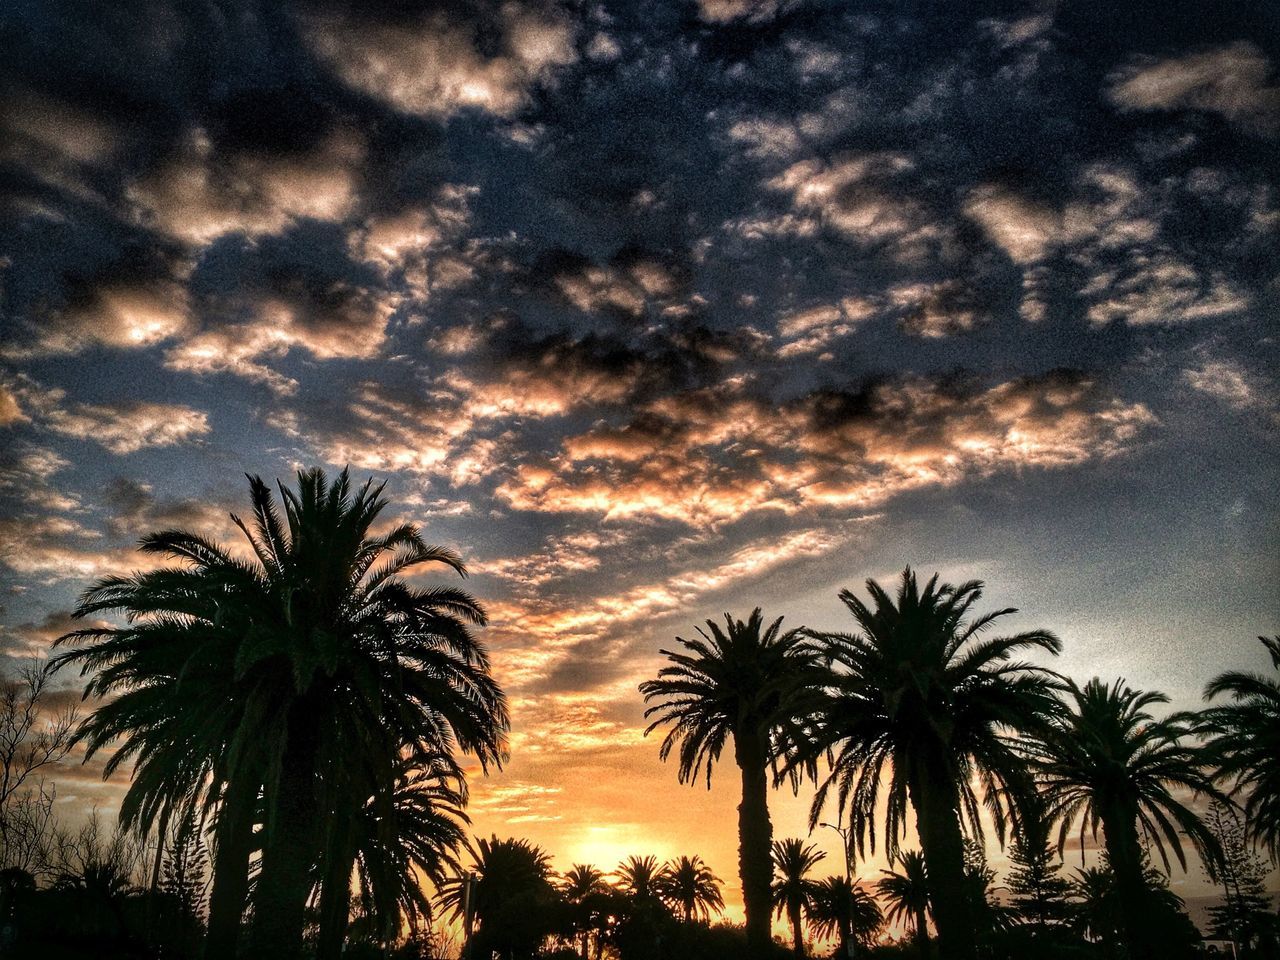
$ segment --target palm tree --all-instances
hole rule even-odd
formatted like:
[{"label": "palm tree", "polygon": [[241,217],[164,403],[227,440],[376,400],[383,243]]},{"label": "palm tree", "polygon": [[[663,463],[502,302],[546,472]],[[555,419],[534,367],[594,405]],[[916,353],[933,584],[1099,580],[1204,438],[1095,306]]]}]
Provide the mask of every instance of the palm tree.
[{"label": "palm tree", "polygon": [[[330,482],[321,470],[300,471],[296,491],[279,486],[284,516],[263,480],[250,477],[253,529],[233,515],[253,554],[249,562],[196,534],[172,530],[143,538],[142,551],[179,560],[182,566],[101,581],[83,595],[77,615],[121,610],[127,626],[78,631],[62,639],[83,645],[57,659],[95,673],[86,693],[115,699],[89,717],[79,731],[91,754],[119,738],[115,762],[134,759],[139,810],[148,815],[188,802],[217,803],[213,910],[223,931],[238,926],[248,864],[255,843],[262,845],[261,868],[254,891],[253,955],[288,958],[300,951],[306,904],[318,877],[347,884],[356,855],[350,843],[324,834],[318,825],[352,822],[366,799],[397,781],[401,753],[446,754],[455,746],[476,756],[484,769],[504,758],[507,721],[504,697],[489,673],[487,655],[468,628],[485,622],[477,601],[454,588],[411,589],[400,576],[415,567],[439,563],[465,575],[461,560],[450,551],[427,545],[411,523],[374,537],[370,530],[388,503],[372,480],[353,492],[347,470]],[[219,883],[226,877],[233,891],[220,898]]]},{"label": "palm tree", "polygon": [[616,868],[615,873],[619,879],[619,888],[637,903],[652,902],[659,900],[659,886],[657,882],[660,870],[657,858],[650,856],[631,856]]},{"label": "palm tree", "polygon": [[928,931],[927,924],[930,908],[928,874],[925,860],[919,851],[910,850],[900,853],[897,859],[901,872],[881,871],[885,875],[876,885],[877,891],[887,904],[886,918],[890,923],[902,922],[910,924],[918,955],[923,958],[928,955]]},{"label": "palm tree", "polygon": [[1180,834],[1187,836],[1211,873],[1220,856],[1219,843],[1193,810],[1174,797],[1173,789],[1183,789],[1217,799],[1222,797],[1202,768],[1201,753],[1185,742],[1193,732],[1192,722],[1183,714],[1157,720],[1148,709],[1169,699],[1160,693],[1135,691],[1119,680],[1109,686],[1094,678],[1082,688],[1070,683],[1071,708],[1054,719],[1042,738],[1028,747],[1042,782],[1046,818],[1060,822],[1059,849],[1063,847],[1071,827],[1079,821],[1082,841],[1086,830],[1096,836],[1101,826],[1108,861],[1114,874],[1125,944],[1133,960],[1154,957],[1150,897],[1145,879],[1141,836],[1156,849],[1168,871],[1170,847],[1184,871],[1187,867]]},{"label": "palm tree", "polygon": [[733,739],[735,760],[741,772],[742,799],[739,808],[739,868],[745,908],[748,948],[760,954],[770,946],[772,828],[768,808],[769,767],[776,756],[776,737],[799,687],[811,670],[812,654],[800,631],[781,632],[782,617],[765,627],[759,607],[744,622],[725,614],[725,629],[710,619],[694,641],[677,637],[685,652],[661,650],[670,663],[659,671],[658,677],[639,685],[646,701],[657,701],[644,714],[655,718],[645,732],[670,724],[659,754],[663,760],[679,747],[679,781],[694,782],[704,769],[709,790],[713,767],[729,738]]},{"label": "palm tree", "polygon": [[724,906],[719,880],[700,857],[682,856],[667,863],[659,873],[655,882],[659,895],[672,909],[680,912],[685,922],[692,922],[696,917],[707,921],[713,912],[719,913]]},{"label": "palm tree", "polygon": [[868,837],[873,848],[881,786],[887,779],[885,834],[887,853],[895,858],[909,799],[928,872],[935,920],[944,958],[969,960],[976,953],[974,919],[964,908],[963,818],[974,836],[982,836],[979,792],[1000,836],[1034,788],[1013,738],[1038,728],[1056,707],[1054,674],[1014,658],[1031,651],[1058,653],[1060,641],[1042,629],[992,639],[980,636],[996,619],[1015,611],[1007,609],[969,618],[972,606],[983,596],[980,581],[940,586],[936,574],[921,588],[909,567],[903,573],[895,602],[875,580],[866,581],[873,605],[867,606],[848,589],[839,594],[861,631],[857,634],[813,633],[830,667],[824,687],[808,698],[807,721],[789,733],[788,770],[804,769],[816,777],[819,760],[828,759],[831,770],[819,787],[811,808],[811,825],[817,822],[832,787],[862,850]]},{"label": "palm tree", "polygon": [[1259,638],[1270,656],[1276,675],[1232,671],[1219,674],[1206,686],[1205,699],[1210,700],[1224,694],[1230,697],[1229,703],[1210,708],[1202,714],[1202,731],[1210,736],[1207,753],[1218,769],[1215,779],[1233,784],[1233,793],[1245,793],[1244,814],[1251,838],[1270,852],[1273,863],[1280,862],[1280,636]]},{"label": "palm tree", "polygon": [[572,911],[573,929],[579,940],[579,949],[582,960],[587,960],[589,953],[589,941],[592,928],[591,917],[598,898],[609,890],[603,873],[593,865],[575,864],[563,876],[559,885],[561,895]]},{"label": "palm tree", "polygon": [[553,885],[550,858],[541,848],[523,839],[500,839],[495,835],[487,840],[478,838],[474,854],[474,865],[470,871],[459,871],[440,886],[439,900],[441,905],[451,909],[455,918],[462,918],[464,909],[464,890],[468,882],[468,872],[476,875],[471,906],[476,928],[469,947],[469,956],[487,957],[496,952],[506,960],[533,955],[555,926],[553,916],[558,893]]},{"label": "palm tree", "polygon": [[[449,876],[462,870],[457,853],[467,845],[463,827],[470,822],[464,810],[468,798],[464,775],[452,757],[405,757],[398,780],[391,789],[369,799],[356,821],[354,835],[356,873],[362,914],[383,943],[396,939],[405,920],[415,933],[431,914],[431,904],[422,884],[426,879],[438,890]],[[349,909],[349,890],[337,882],[321,886],[321,927],[318,954],[340,955]]]},{"label": "palm tree", "polygon": [[805,957],[805,950],[802,923],[802,913],[810,913],[818,883],[808,877],[809,872],[826,856],[824,852],[798,838],[789,838],[772,843],[772,854],[775,874],[772,889],[773,906],[779,916],[786,915],[791,925],[794,951],[798,957]]},{"label": "palm tree", "polygon": [[859,883],[851,883],[847,877],[832,875],[815,885],[810,912],[810,921],[816,933],[823,938],[836,937],[838,944],[835,956],[851,957],[850,935],[868,948],[883,926],[884,916],[878,903]]}]

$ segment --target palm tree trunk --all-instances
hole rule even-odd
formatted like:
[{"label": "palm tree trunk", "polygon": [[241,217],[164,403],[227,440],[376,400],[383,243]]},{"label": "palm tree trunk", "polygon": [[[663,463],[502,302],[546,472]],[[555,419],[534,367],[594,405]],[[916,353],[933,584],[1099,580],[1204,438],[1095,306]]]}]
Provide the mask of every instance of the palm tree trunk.
[{"label": "palm tree trunk", "polygon": [[235,957],[247,897],[249,864],[254,848],[253,830],[259,784],[254,779],[245,777],[248,783],[236,782],[227,785],[216,825],[212,888],[209,905],[209,917],[204,956],[209,960],[227,960]]},{"label": "palm tree trunk", "polygon": [[930,902],[938,935],[938,950],[941,960],[973,960],[976,956],[976,940],[973,918],[965,906],[966,898],[962,836],[959,817],[958,792],[942,763],[934,762],[914,771],[909,780],[911,800],[916,813],[918,833],[929,879]]},{"label": "palm tree trunk", "polygon": [[802,928],[801,907],[800,902],[794,902],[788,905],[789,918],[793,933],[793,948],[797,957],[805,958],[806,954]]},{"label": "palm tree trunk", "polygon": [[269,814],[274,811],[274,821],[267,833],[254,904],[254,919],[250,934],[249,960],[293,960],[301,953],[307,900],[312,884],[311,868],[314,860],[314,841],[319,809],[316,799],[314,777],[316,747],[314,732],[305,721],[293,724],[281,766],[277,797],[268,799]]},{"label": "palm tree trunk", "polygon": [[770,944],[772,862],[771,857],[772,829],[767,802],[768,779],[766,743],[759,731],[737,731],[735,735],[735,755],[741,772],[742,800],[739,806],[739,864],[746,918],[745,926],[748,952],[754,956],[763,956]]},{"label": "palm tree trunk", "polygon": [[915,912],[914,921],[914,939],[919,960],[927,960],[929,953],[929,942],[926,911],[918,908]]},{"label": "palm tree trunk", "polygon": [[355,860],[355,851],[351,839],[352,830],[350,812],[338,810],[332,816],[327,868],[323,877],[320,895],[320,923],[316,954],[317,960],[337,960],[341,955],[349,920],[351,875]]},{"label": "palm tree trunk", "polygon": [[1102,815],[1106,853],[1114,876],[1120,908],[1123,937],[1130,960],[1156,960],[1156,953],[1149,936],[1149,908],[1146,881],[1143,875],[1142,855],[1136,828],[1136,816],[1129,815],[1127,810],[1103,810]]}]

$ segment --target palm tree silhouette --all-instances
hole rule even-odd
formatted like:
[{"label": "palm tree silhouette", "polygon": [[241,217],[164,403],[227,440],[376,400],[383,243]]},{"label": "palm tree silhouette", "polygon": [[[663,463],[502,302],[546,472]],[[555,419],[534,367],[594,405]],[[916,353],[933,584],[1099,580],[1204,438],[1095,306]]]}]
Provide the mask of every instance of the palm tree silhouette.
[{"label": "palm tree silhouette", "polygon": [[[401,774],[392,789],[369,799],[355,823],[355,862],[362,915],[370,921],[382,944],[399,936],[404,920],[415,934],[420,928],[420,921],[432,917],[431,903],[422,883],[427,880],[438,890],[448,877],[462,870],[457,853],[467,845],[463,827],[470,822],[464,810],[467,799],[465,779],[459,766],[448,756],[403,759]],[[324,950],[340,953],[350,904],[346,888],[342,884],[322,885],[319,954]]]},{"label": "palm tree silhouette", "polygon": [[694,641],[677,637],[685,652],[661,650],[670,663],[659,671],[658,677],[639,685],[646,701],[658,701],[644,713],[655,718],[645,732],[670,724],[659,753],[663,761],[679,746],[679,781],[694,782],[704,768],[709,789],[712,769],[728,739],[733,738],[735,760],[741,772],[742,800],[739,806],[739,868],[744,900],[748,946],[753,953],[761,953],[770,946],[772,829],[767,802],[770,764],[776,756],[776,733],[785,721],[799,685],[811,670],[812,654],[800,631],[781,632],[782,617],[765,627],[759,607],[744,622],[725,614],[725,629],[710,619]]},{"label": "palm tree silhouette", "polygon": [[616,868],[615,873],[619,880],[619,888],[637,903],[653,902],[659,900],[659,890],[658,879],[660,868],[656,857],[648,856],[631,856]]},{"label": "palm tree silhouette", "polygon": [[[62,640],[83,645],[57,659],[94,673],[86,693],[115,698],[88,718],[79,731],[91,754],[120,738],[114,762],[134,757],[138,810],[145,816],[193,801],[209,777],[202,803],[217,803],[214,906],[223,932],[238,925],[256,818],[262,854],[254,895],[251,953],[286,960],[301,951],[306,903],[318,877],[349,884],[356,851],[319,829],[333,818],[353,821],[367,798],[397,782],[402,754],[438,755],[457,747],[476,755],[484,769],[503,760],[507,717],[504,697],[489,673],[487,654],[468,628],[486,620],[476,600],[454,587],[410,588],[400,575],[424,564],[441,564],[465,576],[463,562],[449,550],[427,545],[413,524],[400,524],[378,537],[370,531],[388,503],[372,480],[353,492],[346,469],[331,482],[319,469],[298,472],[296,491],[278,485],[284,513],[261,478],[250,477],[253,529],[233,515],[253,554],[249,562],[192,532],[170,531],[144,537],[140,549],[180,561],[182,566],[100,581],[82,597],[77,616],[119,610],[129,618],[126,627],[77,631]],[[219,897],[217,872],[229,875],[232,892]]]},{"label": "palm tree silhouette", "polygon": [[686,923],[698,918],[706,921],[713,912],[719,913],[724,905],[720,887],[720,881],[700,857],[681,856],[668,862],[659,873],[655,881],[660,898],[674,910],[678,910]]},{"label": "palm tree silhouette", "polygon": [[918,850],[902,851],[897,859],[901,872],[886,870],[881,872],[886,875],[876,883],[876,890],[886,903],[886,918],[890,923],[905,922],[910,924],[918,956],[923,958],[928,956],[929,948],[927,921],[930,910],[928,874],[924,858]]},{"label": "palm tree silhouette", "polygon": [[488,839],[477,838],[472,871],[460,872],[440,884],[439,903],[461,919],[464,911],[464,893],[470,872],[476,875],[471,906],[476,926],[468,955],[478,957],[497,952],[505,957],[531,955],[554,928],[553,909],[558,893],[553,885],[550,858],[544,850],[524,839],[500,839],[495,835]]},{"label": "palm tree silhouette", "polygon": [[560,894],[570,908],[573,929],[579,942],[579,953],[583,960],[588,959],[590,936],[592,932],[592,915],[598,899],[609,892],[609,888],[601,871],[594,866],[576,863],[563,876],[559,885]]},{"label": "palm tree silhouette", "polygon": [[1229,703],[1210,708],[1202,714],[1201,730],[1209,736],[1207,755],[1217,767],[1217,780],[1232,783],[1234,793],[1245,793],[1244,816],[1253,840],[1267,849],[1274,863],[1280,862],[1280,636],[1259,638],[1269,655],[1276,672],[1274,676],[1235,671],[1219,674],[1206,686],[1205,699],[1210,700],[1222,695],[1230,696]]},{"label": "palm tree silhouette", "polygon": [[884,917],[877,901],[858,882],[851,883],[847,877],[833,875],[817,883],[812,898],[810,921],[816,933],[822,937],[837,937],[838,945],[834,956],[851,957],[850,935],[868,947],[884,924]]},{"label": "palm tree silhouette", "polygon": [[827,855],[822,851],[799,838],[788,838],[773,842],[772,855],[775,873],[772,888],[773,904],[778,915],[788,917],[792,930],[794,951],[798,957],[805,957],[805,947],[802,923],[802,914],[810,913],[818,883],[808,877],[809,871]]},{"label": "palm tree silhouette", "polygon": [[[866,581],[873,605],[868,606],[846,589],[839,594],[862,632],[813,634],[831,668],[825,686],[809,696],[808,721],[789,734],[788,770],[803,768],[816,777],[819,760],[830,757],[832,769],[820,785],[811,808],[811,825],[816,823],[832,787],[862,848],[868,834],[874,848],[878,801],[885,799],[887,852],[894,859],[910,800],[928,874],[941,951],[948,960],[973,958],[976,949],[974,919],[965,909],[962,817],[975,837],[983,834],[979,808],[984,804],[1002,839],[1011,813],[1017,818],[1019,804],[1035,792],[1024,762],[1015,749],[1014,735],[1037,729],[1057,706],[1054,674],[1013,658],[1029,651],[1059,652],[1060,642],[1043,629],[993,639],[980,636],[996,619],[1015,611],[1006,609],[966,619],[983,590],[980,581],[940,586],[936,574],[921,588],[910,568],[903,572],[895,602],[875,580]],[[890,768],[887,791],[881,791],[886,765]],[[982,785],[981,805],[974,783]]]},{"label": "palm tree silhouette", "polygon": [[1192,722],[1183,714],[1156,720],[1147,708],[1169,700],[1162,693],[1134,691],[1121,681],[1108,685],[1095,678],[1082,688],[1070,683],[1071,709],[1061,712],[1038,743],[1028,745],[1042,783],[1046,817],[1061,822],[1058,845],[1061,850],[1072,826],[1079,820],[1082,841],[1086,829],[1095,836],[1101,826],[1107,858],[1114,877],[1125,944],[1133,960],[1156,957],[1152,932],[1153,917],[1140,834],[1157,851],[1168,871],[1170,847],[1183,868],[1187,868],[1180,833],[1189,839],[1211,873],[1221,854],[1218,842],[1192,809],[1177,799],[1171,790],[1181,788],[1217,799],[1222,797],[1203,770],[1201,752],[1183,742],[1192,734]]}]

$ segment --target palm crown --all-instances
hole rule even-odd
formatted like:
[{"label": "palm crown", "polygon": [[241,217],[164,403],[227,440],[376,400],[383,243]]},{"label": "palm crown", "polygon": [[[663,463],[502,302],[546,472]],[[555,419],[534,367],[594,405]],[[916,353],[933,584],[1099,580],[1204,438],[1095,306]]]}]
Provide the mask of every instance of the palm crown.
[{"label": "palm crown", "polygon": [[[263,480],[251,476],[252,525],[232,517],[247,539],[249,559],[191,532],[168,531],[144,537],[141,550],[177,560],[182,566],[102,580],[84,594],[77,615],[120,610],[129,618],[125,627],[79,630],[62,640],[80,645],[57,659],[93,673],[86,693],[110,698],[79,729],[90,754],[120,739],[107,771],[134,758],[136,775],[126,799],[127,814],[148,823],[155,814],[203,795],[206,805],[218,804],[218,835],[246,837],[261,798],[263,856],[255,924],[256,951],[288,955],[300,948],[302,911],[318,861],[345,903],[356,847],[350,836],[322,836],[315,824],[347,822],[376,792],[395,790],[403,755],[446,756],[456,747],[473,753],[484,768],[504,758],[507,717],[504,696],[489,674],[487,654],[469,630],[486,619],[477,601],[451,587],[412,588],[401,576],[427,563],[466,573],[456,553],[426,544],[413,524],[400,524],[377,536],[371,530],[386,505],[381,485],[370,482],[353,492],[346,470],[330,482],[321,470],[299,472],[296,491],[279,486],[282,509]],[[214,876],[221,881],[246,870],[249,849],[219,840],[219,850],[236,848],[237,871],[220,862]]]},{"label": "palm crown", "polygon": [[1225,695],[1230,702],[1210,708],[1202,715],[1202,730],[1209,735],[1208,756],[1217,764],[1219,778],[1232,784],[1235,792],[1244,794],[1244,813],[1252,838],[1267,848],[1274,862],[1280,861],[1280,636],[1259,638],[1270,656],[1275,673],[1269,677],[1262,674],[1236,671],[1219,674],[1207,685],[1204,696],[1208,700]]}]

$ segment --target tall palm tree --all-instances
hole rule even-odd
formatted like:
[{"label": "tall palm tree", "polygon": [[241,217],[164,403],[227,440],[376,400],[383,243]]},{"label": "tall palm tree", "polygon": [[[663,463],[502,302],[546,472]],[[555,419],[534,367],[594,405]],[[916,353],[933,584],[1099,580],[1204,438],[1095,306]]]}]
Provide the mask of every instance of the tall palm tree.
[{"label": "tall palm tree", "polygon": [[441,755],[457,747],[476,755],[484,769],[503,760],[507,720],[504,697],[489,673],[487,654],[469,630],[486,619],[476,600],[449,587],[411,588],[401,575],[425,564],[441,564],[465,576],[463,564],[453,552],[426,544],[413,524],[401,524],[376,537],[371,529],[388,503],[372,480],[353,492],[347,470],[331,482],[320,469],[299,472],[296,491],[279,486],[282,508],[261,478],[251,477],[252,527],[233,515],[252,552],[248,561],[192,532],[168,531],[143,538],[142,551],[178,560],[181,566],[100,581],[83,596],[77,615],[121,610],[127,626],[78,631],[62,639],[82,645],[58,658],[94,674],[86,693],[115,699],[88,717],[80,732],[91,753],[119,739],[116,757],[135,760],[135,782],[147,785],[140,809],[170,806],[207,784],[204,802],[217,802],[215,872],[228,871],[236,894],[220,899],[216,875],[212,909],[239,920],[249,856],[255,843],[261,844],[261,870],[255,886],[251,952],[286,959],[300,951],[305,907],[317,877],[350,876],[352,862],[331,863],[335,851],[348,855],[351,844],[330,843],[318,826],[334,817],[355,818],[364,799],[397,779],[401,751]]},{"label": "tall palm tree", "polygon": [[684,651],[661,650],[669,662],[655,678],[639,685],[646,701],[655,701],[644,714],[654,718],[645,733],[670,724],[659,754],[664,761],[678,746],[680,782],[693,782],[704,769],[709,789],[713,767],[730,737],[741,776],[742,799],[739,808],[739,868],[744,900],[748,948],[759,954],[770,946],[772,828],[768,808],[769,768],[776,756],[776,736],[803,681],[812,671],[812,654],[800,631],[781,632],[782,617],[765,626],[759,607],[744,621],[725,615],[725,629],[713,620],[706,621],[707,630],[697,629],[701,639],[676,638]]},{"label": "tall palm tree", "polygon": [[708,920],[713,912],[718,913],[723,910],[724,904],[720,888],[720,881],[700,857],[681,856],[666,864],[657,876],[655,883],[660,897],[674,910],[678,910],[686,923],[697,919]]},{"label": "tall palm tree", "polygon": [[772,888],[773,905],[779,916],[786,915],[792,928],[794,953],[799,957],[806,956],[801,914],[810,913],[818,883],[807,875],[827,854],[800,838],[789,838],[773,842],[772,855],[775,873]]},{"label": "tall palm tree", "polygon": [[803,769],[816,778],[819,760],[828,759],[831,771],[820,784],[811,808],[811,824],[816,823],[832,789],[862,849],[868,837],[873,848],[878,805],[887,811],[884,831],[888,854],[894,858],[910,801],[928,874],[941,951],[946,960],[968,960],[976,954],[974,919],[963,907],[965,893],[962,818],[975,836],[983,835],[979,807],[984,804],[1002,838],[1011,814],[1016,820],[1020,803],[1035,792],[1014,738],[1038,728],[1057,706],[1054,674],[1015,658],[1030,652],[1057,653],[1061,644],[1050,632],[1035,630],[1004,637],[982,637],[983,632],[1012,608],[974,616],[970,610],[982,595],[982,583],[939,584],[936,574],[921,588],[909,567],[902,575],[895,600],[875,580],[867,580],[870,607],[847,589],[839,594],[859,628],[859,633],[814,633],[830,668],[824,687],[808,698],[807,721],[789,733],[788,769]]},{"label": "tall palm tree", "polygon": [[1135,691],[1120,681],[1108,685],[1095,678],[1082,688],[1069,684],[1070,708],[1056,716],[1042,738],[1028,746],[1043,787],[1046,817],[1060,822],[1059,849],[1065,844],[1068,833],[1078,821],[1082,839],[1087,830],[1095,837],[1101,826],[1123,921],[1124,940],[1132,960],[1155,957],[1150,898],[1144,876],[1142,837],[1157,851],[1168,871],[1170,847],[1183,870],[1187,868],[1181,836],[1188,838],[1211,873],[1220,856],[1219,844],[1194,810],[1175,797],[1175,788],[1221,799],[1202,766],[1202,755],[1189,741],[1194,725],[1184,714],[1157,720],[1148,708],[1168,701],[1162,693]]},{"label": "tall palm tree", "polygon": [[1202,713],[1202,731],[1210,737],[1207,747],[1208,755],[1217,768],[1217,780],[1232,784],[1234,793],[1244,793],[1244,815],[1252,839],[1269,850],[1273,863],[1280,862],[1280,636],[1259,638],[1269,655],[1276,673],[1272,675],[1235,671],[1219,674],[1205,688],[1206,701],[1226,694],[1231,702],[1210,708]]},{"label": "tall palm tree", "polygon": [[851,955],[849,936],[869,947],[883,926],[884,917],[877,900],[858,883],[851,883],[847,877],[833,875],[817,883],[812,898],[810,921],[816,933],[822,937],[837,937],[838,944],[835,956],[847,957]]},{"label": "tall palm tree", "polygon": [[927,923],[930,909],[928,874],[924,858],[919,851],[911,850],[900,853],[897,859],[901,872],[882,870],[885,875],[876,885],[877,891],[886,904],[886,919],[892,923],[902,921],[910,924],[918,955],[922,958],[928,955],[929,940]]}]

